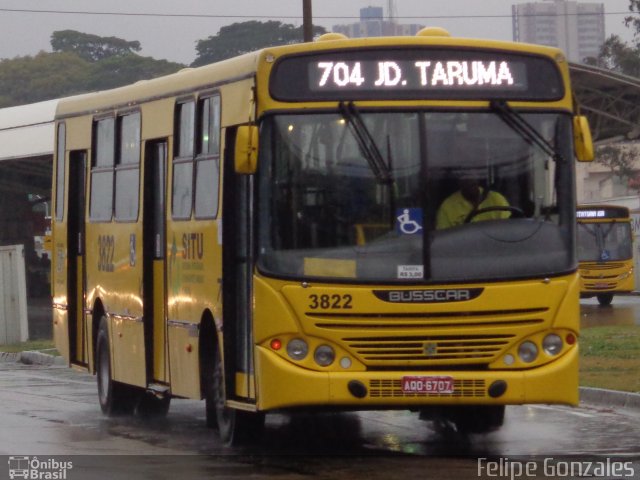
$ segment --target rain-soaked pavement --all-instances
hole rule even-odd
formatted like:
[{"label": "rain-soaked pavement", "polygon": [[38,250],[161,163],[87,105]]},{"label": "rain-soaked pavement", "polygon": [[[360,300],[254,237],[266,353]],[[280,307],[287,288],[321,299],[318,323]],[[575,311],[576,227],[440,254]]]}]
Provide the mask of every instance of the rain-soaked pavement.
[{"label": "rain-soaked pavement", "polygon": [[[107,418],[102,415],[98,406],[94,377],[62,367],[26,365],[0,361],[0,457],[0,479],[9,478],[10,468],[24,456],[44,462],[41,471],[67,460],[74,466],[65,472],[65,479],[181,479],[185,478],[320,479],[405,479],[532,478],[577,478],[576,473],[597,478],[640,478],[640,411],[593,404],[582,404],[577,408],[541,405],[508,407],[504,426],[500,431],[484,436],[460,436],[438,433],[411,412],[363,412],[328,414],[268,415],[264,435],[251,446],[240,448],[225,447],[205,425],[203,403],[194,401],[174,400],[167,418],[151,421],[136,417]],[[615,297],[612,307],[601,308],[595,300],[582,300],[582,327],[605,324],[640,325],[640,297]],[[586,471],[588,461],[605,469],[594,473]]]},{"label": "rain-soaked pavement", "polygon": [[640,296],[636,295],[615,295],[611,305],[606,307],[600,306],[595,298],[581,300],[581,327],[586,328],[595,326],[612,325],[635,325],[640,326]]}]

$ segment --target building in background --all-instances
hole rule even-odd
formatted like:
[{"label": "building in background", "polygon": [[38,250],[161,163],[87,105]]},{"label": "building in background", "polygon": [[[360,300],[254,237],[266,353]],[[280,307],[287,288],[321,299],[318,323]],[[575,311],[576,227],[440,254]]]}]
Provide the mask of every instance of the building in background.
[{"label": "building in background", "polygon": [[512,5],[513,38],[515,41],[553,46],[561,48],[572,62],[584,63],[585,58],[598,56],[601,47],[605,40],[605,26],[604,5],[600,3],[579,3],[575,1],[559,0],[547,0],[540,2],[529,2]]},{"label": "building in background", "polygon": [[333,25],[332,32],[341,33],[351,38],[389,36],[414,35],[425,26],[417,24],[400,24],[395,21],[393,2],[389,2],[388,7],[388,18],[385,20],[382,7],[373,7],[371,6],[360,9],[360,21],[355,23],[344,25]]}]

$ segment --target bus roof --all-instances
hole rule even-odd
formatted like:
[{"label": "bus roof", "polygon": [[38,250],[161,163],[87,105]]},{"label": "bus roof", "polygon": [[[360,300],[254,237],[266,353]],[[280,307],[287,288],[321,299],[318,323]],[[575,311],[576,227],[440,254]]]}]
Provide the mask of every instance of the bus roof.
[{"label": "bus roof", "polygon": [[256,75],[259,67],[265,59],[267,64],[273,64],[278,57],[285,55],[330,50],[384,47],[432,46],[477,48],[502,51],[539,54],[558,60],[563,60],[569,66],[561,50],[553,47],[513,42],[440,36],[406,36],[402,37],[379,37],[334,39],[272,47],[268,47],[215,63],[196,68],[186,68],[176,73],[148,80],[142,80],[132,84],[114,89],[90,93],[60,100],[55,117],[60,118],[98,112],[114,108],[124,108],[148,101],[173,96],[185,95],[197,90]]}]

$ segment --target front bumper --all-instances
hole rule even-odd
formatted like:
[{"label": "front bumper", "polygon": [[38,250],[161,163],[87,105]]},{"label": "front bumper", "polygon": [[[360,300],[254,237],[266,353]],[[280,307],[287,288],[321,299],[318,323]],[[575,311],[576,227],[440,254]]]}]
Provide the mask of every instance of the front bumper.
[{"label": "front bumper", "polygon": [[[411,409],[434,405],[464,405],[551,404],[577,405],[579,401],[578,384],[578,350],[576,346],[554,361],[539,367],[526,370],[430,371],[335,371],[319,372],[298,367],[263,347],[257,347],[256,356],[258,399],[259,410],[311,407],[362,409]],[[401,377],[417,375],[451,376],[455,386],[453,393],[404,393],[401,388]],[[490,388],[496,382],[506,382],[506,390],[500,396],[492,397],[489,393]],[[364,386],[364,395],[354,395],[354,381]]]}]

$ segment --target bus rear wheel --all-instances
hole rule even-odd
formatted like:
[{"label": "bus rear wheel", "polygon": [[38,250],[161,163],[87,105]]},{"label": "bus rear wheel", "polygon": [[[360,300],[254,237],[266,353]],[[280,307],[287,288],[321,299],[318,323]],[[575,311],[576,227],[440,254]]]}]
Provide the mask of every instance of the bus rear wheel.
[{"label": "bus rear wheel", "polygon": [[612,303],[613,297],[613,293],[599,293],[601,294],[597,294],[597,298],[600,305],[603,306],[608,306]]},{"label": "bus rear wheel", "polygon": [[[211,394],[210,404],[207,405],[207,413],[212,415],[215,411],[215,421],[221,440],[227,445],[240,445],[251,443],[259,438],[264,427],[265,417],[264,413],[244,411],[227,407],[224,383],[224,375],[221,357],[219,350],[216,355],[214,364],[210,394]],[[207,423],[210,424],[209,418]]]},{"label": "bus rear wheel", "polygon": [[112,379],[112,369],[110,355],[110,345],[108,333],[108,327],[106,317],[101,318],[96,344],[96,359],[97,381],[99,402],[102,412],[109,416],[118,415],[127,415],[133,413],[140,398],[140,389],[135,387],[117,382]]}]

